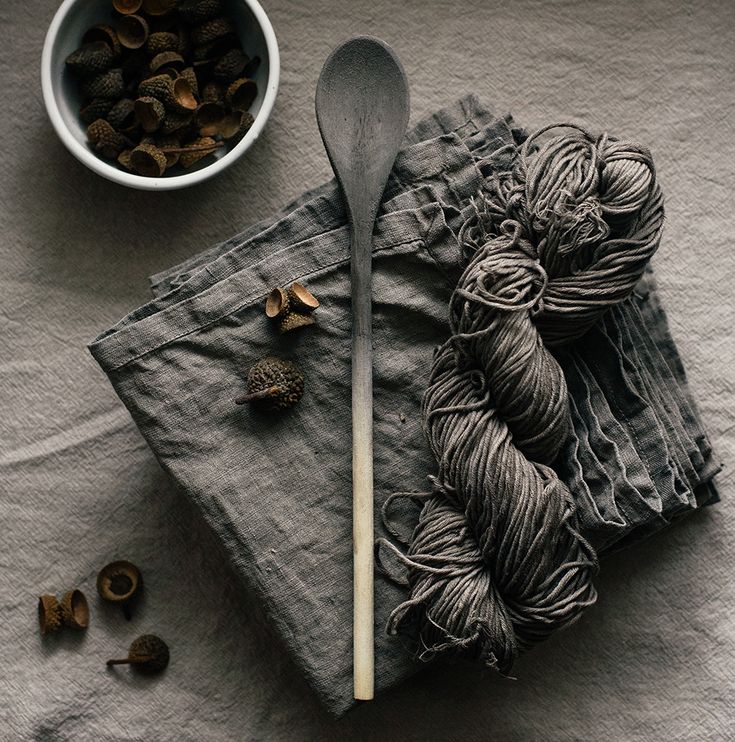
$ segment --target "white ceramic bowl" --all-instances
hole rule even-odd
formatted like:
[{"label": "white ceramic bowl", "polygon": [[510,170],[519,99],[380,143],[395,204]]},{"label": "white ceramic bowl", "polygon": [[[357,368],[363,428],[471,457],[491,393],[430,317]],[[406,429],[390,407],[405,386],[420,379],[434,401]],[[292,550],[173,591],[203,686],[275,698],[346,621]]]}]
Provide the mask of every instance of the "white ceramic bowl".
[{"label": "white ceramic bowl", "polygon": [[86,30],[97,23],[110,22],[113,16],[111,0],[64,0],[53,19],[46,36],[42,57],[41,73],[44,102],[51,121],[59,137],[72,154],[90,169],[111,181],[134,188],[148,190],[172,190],[200,183],[227,168],[245,153],[260,135],[273,107],[279,83],[280,62],[277,41],[269,19],[257,0],[225,0],[225,14],[236,23],[244,51],[251,57],[260,56],[261,62],[254,76],[258,89],[258,94],[250,110],[254,117],[253,125],[243,138],[232,148],[225,149],[202,161],[200,167],[181,174],[152,178],[126,172],[113,163],[100,158],[88,145],[86,137],[86,126],[79,117],[80,100],[77,82],[65,67],[65,58],[81,45],[81,39]]}]

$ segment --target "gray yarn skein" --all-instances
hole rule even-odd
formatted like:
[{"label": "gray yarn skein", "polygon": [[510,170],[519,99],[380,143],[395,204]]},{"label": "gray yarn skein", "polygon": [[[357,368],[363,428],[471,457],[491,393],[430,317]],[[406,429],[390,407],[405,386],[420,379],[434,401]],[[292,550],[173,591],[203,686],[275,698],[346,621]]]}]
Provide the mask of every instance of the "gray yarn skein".
[{"label": "gray yarn skein", "polygon": [[[469,262],[450,300],[451,337],[436,352],[422,407],[424,429],[438,465],[432,492],[418,497],[424,504],[406,554],[381,539],[408,568],[409,598],[392,612],[387,629],[392,634],[411,624],[417,627],[425,659],[443,651],[460,650],[507,674],[519,653],[575,620],[597,598],[592,578],[597,568],[596,554],[579,532],[573,496],[551,467],[571,430],[567,389],[562,371],[549,349],[580,338],[608,308],[629,296],[659,243],[663,224],[663,200],[649,151],[645,147],[563,124],[539,130],[521,146],[501,152],[513,165],[498,168],[491,160],[480,165],[492,169],[472,216],[461,229],[460,238]],[[556,126],[569,130],[538,144],[540,136]]]}]

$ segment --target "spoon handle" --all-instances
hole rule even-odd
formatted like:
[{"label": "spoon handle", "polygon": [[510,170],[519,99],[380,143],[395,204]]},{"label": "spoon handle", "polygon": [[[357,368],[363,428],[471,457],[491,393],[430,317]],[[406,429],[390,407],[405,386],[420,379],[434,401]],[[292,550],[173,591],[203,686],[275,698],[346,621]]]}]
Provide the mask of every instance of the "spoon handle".
[{"label": "spoon handle", "polygon": [[354,697],[359,700],[372,700],[374,693],[374,544],[373,521],[373,390],[372,367],[372,240],[373,217],[352,218],[351,284],[352,296],[352,426],[353,454],[352,458],[354,579],[353,628]]}]

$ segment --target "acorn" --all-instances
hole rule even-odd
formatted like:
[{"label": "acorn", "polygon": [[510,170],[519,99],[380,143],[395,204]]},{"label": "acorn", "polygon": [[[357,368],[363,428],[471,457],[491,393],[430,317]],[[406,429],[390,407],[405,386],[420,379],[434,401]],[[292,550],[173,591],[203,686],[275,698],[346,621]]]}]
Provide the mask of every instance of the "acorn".
[{"label": "acorn", "polygon": [[279,333],[284,334],[290,331],[315,324],[315,320],[311,314],[307,314],[291,311],[281,318],[278,328],[279,329]]},{"label": "acorn", "polygon": [[83,592],[77,589],[67,592],[63,595],[61,603],[61,612],[62,620],[65,626],[79,630],[86,629],[89,624],[89,608],[87,600]]},{"label": "acorn", "polygon": [[166,114],[165,108],[162,102],[151,96],[142,96],[134,102],[135,111],[138,119],[144,131],[148,133],[154,132],[161,126]]},{"label": "acorn", "polygon": [[149,15],[156,17],[165,15],[176,7],[177,0],[143,0],[143,11]]},{"label": "acorn", "polygon": [[80,117],[85,124],[90,124],[97,119],[106,117],[116,102],[112,99],[98,98],[94,98],[86,104],[80,110]]},{"label": "acorn", "polygon": [[230,19],[222,17],[217,17],[206,21],[192,30],[191,34],[192,42],[197,47],[206,45],[216,40],[236,33],[236,29],[233,23]]},{"label": "acorn", "polygon": [[119,19],[116,29],[119,41],[122,46],[128,49],[135,50],[143,47],[147,40],[149,35],[149,27],[148,23],[143,17],[136,15],[126,15]]},{"label": "acorn", "polygon": [[139,671],[152,674],[161,672],[168,666],[170,658],[169,648],[164,641],[155,635],[147,634],[137,638],[130,645],[127,658],[123,659],[111,659],[106,662],[108,667],[120,664],[130,664]]},{"label": "acorn", "polygon": [[236,142],[243,137],[252,126],[254,122],[254,117],[249,112],[233,111],[221,122],[219,134],[226,140],[234,139]]},{"label": "acorn", "polygon": [[[156,55],[150,62],[149,67],[150,71],[153,75],[164,74],[162,69],[166,68],[166,74],[170,77],[177,78],[180,70],[182,70],[185,64],[183,57],[175,51],[165,51]],[[168,68],[174,70],[175,74],[173,76],[168,72]]]},{"label": "acorn", "polygon": [[146,51],[153,57],[160,53],[170,51],[178,52],[179,39],[175,33],[169,32],[156,32],[150,34],[146,42],[145,47]]},{"label": "acorn", "polygon": [[222,11],[222,4],[221,0],[183,0],[178,7],[178,12],[184,20],[191,24],[197,24],[217,17]]},{"label": "acorn", "polygon": [[103,119],[97,119],[88,126],[87,131],[87,137],[94,149],[107,159],[116,159],[119,154],[129,143],[127,139],[121,134],[115,131],[111,124],[107,121]]},{"label": "acorn", "polygon": [[119,560],[106,565],[98,574],[96,584],[98,593],[103,600],[121,605],[126,618],[130,619],[129,604],[140,596],[143,585],[142,575],[136,565],[124,560]]},{"label": "acorn", "polygon": [[180,75],[183,78],[188,82],[191,88],[192,92],[195,97],[199,97],[199,85],[197,77],[195,72],[192,67],[187,67],[182,69]]},{"label": "acorn", "polygon": [[38,608],[38,618],[41,635],[56,632],[62,624],[62,619],[61,608],[55,595],[43,595],[39,597]]},{"label": "acorn", "polygon": [[106,43],[110,48],[115,59],[121,54],[121,46],[118,38],[117,33],[113,27],[107,24],[97,24],[86,31],[82,38],[82,43],[84,44],[101,41]]},{"label": "acorn", "polygon": [[273,319],[277,319],[286,315],[290,307],[290,302],[288,292],[279,286],[271,290],[266,300],[265,307],[265,313],[268,318]]},{"label": "acorn", "polygon": [[319,307],[319,302],[301,283],[294,282],[288,290],[288,296],[292,307],[297,311],[305,313],[313,311]]},{"label": "acorn", "polygon": [[221,56],[214,66],[213,70],[213,74],[215,78],[228,82],[235,80],[241,75],[245,67],[249,61],[249,57],[240,49],[235,48],[227,51]]},{"label": "acorn", "polygon": [[165,171],[167,167],[167,161],[166,156],[159,148],[152,144],[141,142],[131,151],[130,160],[132,167],[138,174],[149,177],[160,177]]},{"label": "acorn", "polygon": [[192,166],[203,158],[212,153],[218,148],[222,146],[222,143],[216,141],[210,137],[200,137],[183,147],[180,155],[179,162],[184,168],[188,168]]},{"label": "acorn", "polygon": [[122,98],[112,107],[106,117],[108,122],[117,130],[129,130],[136,124],[136,119],[135,104],[133,100],[126,98]]},{"label": "acorn", "polygon": [[114,59],[114,55],[110,46],[103,41],[93,41],[84,45],[67,56],[65,63],[68,69],[81,77],[90,77],[100,73],[106,70],[112,66]]},{"label": "acorn", "polygon": [[124,83],[122,73],[118,67],[101,73],[83,82],[81,89],[82,96],[87,100],[97,98],[117,99],[121,97],[124,91]]},{"label": "acorn", "polygon": [[304,376],[298,366],[293,362],[274,357],[267,357],[257,362],[250,370],[247,379],[247,394],[236,399],[235,403],[239,405],[250,403],[263,410],[272,412],[287,409],[296,404],[303,397],[304,385]]},{"label": "acorn", "polygon": [[142,5],[142,0],[112,0],[113,8],[119,13],[125,15],[137,13],[140,9]]},{"label": "acorn", "polygon": [[257,85],[252,79],[246,78],[239,78],[231,83],[227,89],[226,96],[226,101],[234,110],[247,111],[252,104],[257,94]]}]

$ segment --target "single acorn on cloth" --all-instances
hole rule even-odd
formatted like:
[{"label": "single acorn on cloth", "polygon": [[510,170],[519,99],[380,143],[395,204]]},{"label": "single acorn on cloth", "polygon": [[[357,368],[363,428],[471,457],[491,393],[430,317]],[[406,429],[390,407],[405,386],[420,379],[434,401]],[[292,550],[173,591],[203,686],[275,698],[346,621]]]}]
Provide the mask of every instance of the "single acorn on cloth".
[{"label": "single acorn on cloth", "polygon": [[293,362],[274,357],[266,357],[254,365],[248,373],[247,386],[247,394],[236,399],[235,403],[240,405],[250,403],[263,410],[272,412],[288,409],[297,403],[303,395],[304,387],[304,377],[299,367]]},{"label": "single acorn on cloth", "polygon": [[165,642],[157,636],[149,634],[141,636],[134,640],[130,646],[127,658],[121,659],[111,659],[107,661],[107,667],[122,664],[130,664],[139,671],[148,674],[155,674],[163,671],[169,663],[170,655],[169,649]]}]

